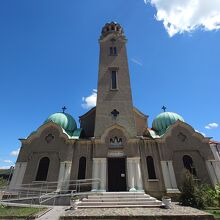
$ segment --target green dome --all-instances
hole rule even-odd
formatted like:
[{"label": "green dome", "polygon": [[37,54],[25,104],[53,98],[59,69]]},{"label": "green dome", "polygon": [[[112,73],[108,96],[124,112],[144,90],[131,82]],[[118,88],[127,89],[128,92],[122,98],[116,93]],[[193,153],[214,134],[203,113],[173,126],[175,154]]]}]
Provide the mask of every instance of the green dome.
[{"label": "green dome", "polygon": [[75,129],[76,131],[77,127],[77,126],[75,121],[73,117],[70,115],[66,113],[55,113],[51,115],[46,119],[47,120],[43,123],[46,123],[50,121],[51,121],[62,127],[69,135],[72,135]]},{"label": "green dome", "polygon": [[166,131],[166,130],[169,126],[173,124],[178,120],[182,121],[183,123],[184,121],[184,119],[179,115],[175,113],[171,112],[164,112],[160,114],[153,120],[153,124],[152,126],[155,131],[160,135],[163,135]]}]

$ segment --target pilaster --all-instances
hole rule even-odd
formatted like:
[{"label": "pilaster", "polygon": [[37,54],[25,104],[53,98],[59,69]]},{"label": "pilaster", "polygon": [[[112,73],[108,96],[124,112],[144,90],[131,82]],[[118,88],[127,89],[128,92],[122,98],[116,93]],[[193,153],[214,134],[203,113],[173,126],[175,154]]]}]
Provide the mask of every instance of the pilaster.
[{"label": "pilaster", "polygon": [[93,167],[92,178],[94,179],[98,179],[101,181],[99,182],[94,182],[92,187],[92,191],[106,191],[106,162],[106,158],[93,158]]},{"label": "pilaster", "polygon": [[140,165],[140,159],[139,157],[136,157],[132,158],[127,158],[127,164],[128,182],[128,190],[131,191],[143,191],[143,185],[141,172]]},{"label": "pilaster", "polygon": [[10,181],[9,189],[17,189],[21,187],[24,176],[26,170],[27,164],[27,162],[17,162],[15,166],[14,172],[12,178],[11,183]]},{"label": "pilaster", "polygon": [[173,193],[171,192],[175,193],[180,191],[178,189],[177,186],[176,179],[173,167],[173,165],[172,161],[161,161],[162,171],[165,185],[166,191],[169,193]]},{"label": "pilaster", "polygon": [[71,171],[72,162],[66,161],[62,162],[60,162],[60,167],[58,181],[57,189],[60,190],[67,190],[69,186],[70,177]]},{"label": "pilaster", "polygon": [[220,161],[211,160],[207,160],[206,163],[207,168],[213,185],[214,187],[216,184],[220,184]]}]

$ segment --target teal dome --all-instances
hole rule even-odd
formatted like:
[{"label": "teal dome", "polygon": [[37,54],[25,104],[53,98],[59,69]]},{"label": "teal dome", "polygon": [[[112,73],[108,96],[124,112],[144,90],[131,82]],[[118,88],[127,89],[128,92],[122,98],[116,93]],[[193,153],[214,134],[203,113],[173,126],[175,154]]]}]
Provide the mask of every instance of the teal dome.
[{"label": "teal dome", "polygon": [[156,134],[163,135],[166,131],[166,130],[169,126],[173,124],[178,120],[182,121],[183,123],[184,121],[184,120],[181,116],[176,113],[170,112],[164,112],[160,114],[153,120],[153,126],[152,124],[153,129],[158,133]]},{"label": "teal dome", "polygon": [[72,135],[74,131],[75,130],[77,129],[77,125],[73,117],[70,115],[66,113],[55,113],[51,115],[46,119],[45,123],[49,122],[50,121],[54,122],[55,123],[61,127],[70,135]]}]

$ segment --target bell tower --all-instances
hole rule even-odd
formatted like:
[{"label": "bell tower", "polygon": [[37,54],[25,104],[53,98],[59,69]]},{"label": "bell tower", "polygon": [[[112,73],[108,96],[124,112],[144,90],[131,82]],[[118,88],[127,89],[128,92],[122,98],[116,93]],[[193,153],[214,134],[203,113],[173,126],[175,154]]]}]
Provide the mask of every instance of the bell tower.
[{"label": "bell tower", "polygon": [[105,130],[115,124],[123,127],[128,133],[130,137],[136,137],[136,129],[133,110],[132,96],[131,91],[129,72],[126,48],[126,43],[127,41],[122,27],[118,23],[112,22],[107,24],[102,28],[102,32],[99,40],[100,48],[99,66],[98,85],[97,102],[96,109],[95,128],[95,132],[94,136],[99,137],[103,134]]}]

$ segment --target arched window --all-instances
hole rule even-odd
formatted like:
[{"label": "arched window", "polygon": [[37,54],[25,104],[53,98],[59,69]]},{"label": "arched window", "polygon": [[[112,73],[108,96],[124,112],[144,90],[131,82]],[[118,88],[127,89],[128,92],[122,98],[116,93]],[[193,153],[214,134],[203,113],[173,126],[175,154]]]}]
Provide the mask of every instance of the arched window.
[{"label": "arched window", "polygon": [[110,55],[112,56],[116,56],[117,54],[117,47],[110,47]]},{"label": "arched window", "polygon": [[113,47],[110,47],[110,55],[113,55]]},{"label": "arched window", "polygon": [[114,47],[113,50],[113,54],[116,55],[117,55],[117,47]]},{"label": "arched window", "polygon": [[85,179],[86,169],[86,158],[85,157],[81,157],[79,161],[78,175],[78,179]]},{"label": "arched window", "polygon": [[117,71],[116,70],[112,70],[111,75],[111,89],[114,89],[112,90],[117,89]]},{"label": "arched window", "polygon": [[150,179],[156,179],[156,175],[155,170],[153,157],[151,156],[147,156],[146,160],[147,162],[148,177]]},{"label": "arched window", "polygon": [[48,168],[49,168],[50,161],[48,157],[43,157],[40,161],[38,166],[38,170],[37,172],[36,179],[34,180],[39,181],[46,181],[48,172]]},{"label": "arched window", "polygon": [[191,157],[187,155],[184,155],[183,158],[183,162],[184,166],[189,172],[195,176],[196,176],[196,172],[195,168],[193,164],[193,161]]}]

